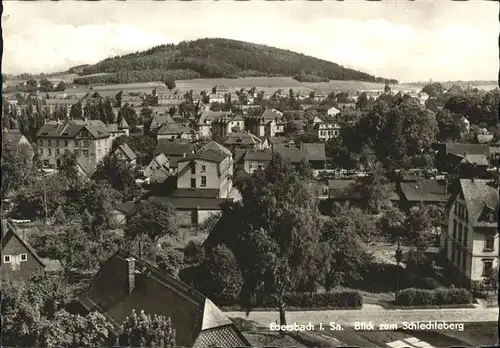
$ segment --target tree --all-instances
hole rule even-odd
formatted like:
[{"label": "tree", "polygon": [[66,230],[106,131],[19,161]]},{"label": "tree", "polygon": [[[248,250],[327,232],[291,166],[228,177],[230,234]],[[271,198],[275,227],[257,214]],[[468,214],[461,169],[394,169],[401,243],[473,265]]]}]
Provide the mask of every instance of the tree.
[{"label": "tree", "polygon": [[102,110],[101,109],[102,114],[101,117],[104,121],[105,124],[113,124],[115,121],[115,117],[111,100],[107,96],[103,101],[101,106]]},{"label": "tree", "polygon": [[77,160],[76,155],[72,152],[66,150],[63,154],[59,159],[59,163],[58,168],[61,174],[68,178],[72,182],[78,180],[79,175],[77,165]]},{"label": "tree", "polygon": [[232,252],[224,245],[216,245],[209,249],[204,261],[200,266],[201,272],[204,276],[200,281],[199,290],[208,297],[215,301],[218,305],[234,304],[239,298],[243,283],[241,271]]},{"label": "tree", "polygon": [[[186,246],[184,249],[184,259],[187,264],[198,264],[202,262],[205,258],[205,251],[201,243],[194,241],[190,241]],[[212,227],[211,231],[214,228]]]},{"label": "tree", "polygon": [[115,106],[119,108],[123,107],[122,106],[122,103],[123,91],[118,92],[115,96],[115,100],[116,102]]},{"label": "tree", "polygon": [[147,236],[152,243],[152,257],[155,261],[158,243],[160,239],[166,236],[176,236],[178,233],[175,210],[170,203],[157,197],[151,197],[144,201],[141,201],[138,205],[136,214],[129,221],[125,230],[126,236],[132,240],[138,237]]},{"label": "tree", "polygon": [[422,88],[422,92],[423,92],[429,95],[430,98],[438,98],[443,95],[444,89],[444,88],[442,84],[438,82],[434,83],[432,83],[427,85]]},{"label": "tree", "polygon": [[147,164],[151,161],[153,157],[153,153],[156,146],[156,140],[149,136],[138,135],[136,136],[127,136],[123,135],[115,139],[112,144],[112,152],[121,145],[125,144],[129,145],[132,150],[136,153],[139,159],[140,163]]},{"label": "tree", "polygon": [[413,254],[416,265],[422,265],[425,260],[425,252],[432,243],[433,233],[432,235],[433,227],[433,218],[430,210],[423,206],[418,206],[411,209],[404,223],[404,229],[405,233],[404,238],[412,247],[414,252]]},{"label": "tree", "polygon": [[165,248],[162,246],[156,256],[156,262],[159,268],[166,272],[168,274],[175,278],[178,278],[179,271],[182,267],[184,263],[184,254],[181,252],[173,248]]},{"label": "tree", "polygon": [[363,92],[358,98],[358,99],[356,102],[356,108],[359,110],[365,110],[369,109],[372,104],[372,102],[368,97],[367,93],[365,92]]},{"label": "tree", "polygon": [[320,142],[320,140],[316,133],[308,132],[309,133],[304,133],[297,135],[295,139],[294,138],[295,143],[316,143]]},{"label": "tree", "polygon": [[76,119],[76,120],[84,118],[83,117],[83,115],[82,106],[80,102],[77,103],[71,106],[70,115],[70,119]]},{"label": "tree", "polygon": [[33,151],[26,145],[22,144],[20,145],[12,143],[7,136],[2,136],[2,145],[3,151],[1,159],[2,183],[1,193],[4,197],[8,194],[14,192],[31,181],[34,177],[32,163]]},{"label": "tree", "polygon": [[498,293],[499,281],[499,271],[498,266],[496,267],[490,268],[486,273],[485,280],[486,284],[490,286],[494,289],[495,293]]},{"label": "tree", "polygon": [[131,314],[126,318],[123,324],[123,330],[118,339],[119,345],[127,347],[146,347],[173,348],[175,345],[175,341],[176,333],[172,326],[171,319],[164,316],[153,315],[146,315],[142,310],[139,315],[133,310]]},{"label": "tree", "polygon": [[462,136],[466,131],[466,126],[462,115],[454,114],[447,109],[443,109],[436,112],[436,117],[437,125],[439,130],[438,137],[439,140],[444,142],[449,141],[455,141],[460,140]]},{"label": "tree", "polygon": [[395,242],[396,240],[404,235],[403,227],[406,220],[406,216],[401,210],[396,207],[389,207],[384,210],[382,215],[378,222],[378,227],[384,236],[388,237],[391,242]]},{"label": "tree", "polygon": [[389,94],[391,92],[391,88],[389,84],[387,83],[386,82],[384,89],[384,93]]},{"label": "tree", "polygon": [[99,163],[93,176],[93,179],[97,181],[106,181],[115,189],[123,193],[125,199],[129,199],[133,197],[137,194],[137,189],[135,185],[135,169],[129,164],[112,155],[106,155]]},{"label": "tree", "polygon": [[352,190],[360,194],[363,208],[368,212],[378,214],[385,208],[391,205],[389,197],[392,190],[388,179],[384,175],[382,167],[378,162],[372,166],[372,169],[369,175],[362,177],[358,177],[353,185]]},{"label": "tree", "polygon": [[2,299],[2,344],[7,346],[46,347],[60,346],[65,347],[82,347],[105,346],[109,345],[108,339],[114,327],[102,314],[94,312],[84,317],[68,313],[65,309],[71,298],[73,290],[61,277],[50,277],[40,274],[25,280],[2,277],[1,295]]},{"label": "tree", "polygon": [[170,90],[174,89],[176,86],[176,84],[175,79],[171,78],[166,78],[164,82],[166,87]]},{"label": "tree", "polygon": [[138,123],[138,119],[135,110],[127,104],[125,104],[125,105],[121,107],[118,113],[117,119],[117,123],[120,123],[121,119],[124,118],[132,129],[136,127]]},{"label": "tree", "polygon": [[50,92],[53,90],[53,86],[52,82],[51,82],[46,78],[42,78],[40,81],[40,91],[43,92]]},{"label": "tree", "polygon": [[65,82],[64,81],[60,81],[57,85],[55,89],[57,91],[65,91],[67,87]]},{"label": "tree", "polygon": [[[242,293],[243,304],[250,310],[262,297],[273,296],[279,309],[281,324],[286,324],[284,294],[294,290],[299,283],[306,283],[309,277],[315,248],[320,236],[319,213],[315,196],[310,187],[311,171],[305,162],[295,167],[276,153],[267,168],[239,183],[242,201],[223,207],[221,218],[211,233],[213,244],[223,244],[232,250],[242,271],[244,282]],[[228,229],[235,233],[227,233]]]}]

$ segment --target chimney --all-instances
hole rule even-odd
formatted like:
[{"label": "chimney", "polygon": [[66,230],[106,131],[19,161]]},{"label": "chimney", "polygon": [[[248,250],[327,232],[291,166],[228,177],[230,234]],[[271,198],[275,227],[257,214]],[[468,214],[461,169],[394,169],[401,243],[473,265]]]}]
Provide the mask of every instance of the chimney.
[{"label": "chimney", "polygon": [[130,257],[126,259],[127,263],[127,269],[128,275],[127,288],[128,294],[131,294],[135,287],[135,259],[132,257]]}]

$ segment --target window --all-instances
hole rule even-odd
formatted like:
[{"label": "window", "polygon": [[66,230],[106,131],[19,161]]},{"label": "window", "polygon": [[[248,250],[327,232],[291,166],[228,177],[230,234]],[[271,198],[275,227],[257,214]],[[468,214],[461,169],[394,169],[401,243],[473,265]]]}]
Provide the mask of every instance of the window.
[{"label": "window", "polygon": [[458,242],[461,243],[462,239],[462,237],[463,227],[461,223],[459,223],[458,234]]},{"label": "window", "polygon": [[456,239],[457,225],[457,223],[455,219],[453,222],[453,239]]},{"label": "window", "polygon": [[465,210],[465,221],[468,222],[468,218],[469,218],[468,214],[468,210],[466,208]]},{"label": "window", "polygon": [[79,147],[80,145],[80,141],[79,140],[75,140],[75,147]]},{"label": "window", "polygon": [[52,154],[52,152],[50,148],[48,150],[48,156],[51,156]]},{"label": "window", "polygon": [[83,140],[82,143],[83,143],[83,147],[89,147],[89,141],[87,140]]},{"label": "window", "polygon": [[40,139],[39,141],[39,145],[42,146],[43,144],[43,139]]},{"label": "window", "polygon": [[481,275],[485,276],[488,275],[489,271],[493,268],[493,260],[483,260],[483,274]]},{"label": "window", "polygon": [[4,255],[3,262],[6,263],[11,263],[11,256],[9,255]]},{"label": "window", "polygon": [[464,272],[466,270],[467,258],[467,254],[466,249],[463,249],[462,252],[462,263],[461,267]]},{"label": "window", "polygon": [[67,147],[69,143],[68,140],[63,141],[65,142],[65,147]]},{"label": "window", "polygon": [[59,145],[59,140],[56,140],[56,147],[60,146]]},{"label": "window", "polygon": [[452,247],[452,255],[451,253],[452,258],[452,262],[456,262],[455,261],[456,252],[455,254],[456,246],[453,242]]},{"label": "window", "polygon": [[467,245],[467,241],[469,237],[468,234],[468,227],[464,226],[464,233],[463,246],[466,247]]},{"label": "window", "polygon": [[20,255],[20,258],[21,262],[26,262],[27,260],[27,255],[28,254],[24,253]]},{"label": "window", "polygon": [[88,157],[89,157],[89,151],[87,150],[83,150],[83,156]]},{"label": "window", "polygon": [[206,172],[206,166],[204,165],[202,165],[201,170],[201,172]]},{"label": "window", "polygon": [[263,166],[262,165],[258,165],[258,170],[262,170],[263,168]]},{"label": "window", "polygon": [[46,167],[50,166],[49,165],[49,160],[44,160],[43,162],[43,166]]},{"label": "window", "polygon": [[51,147],[51,140],[50,139],[47,141],[49,147],[50,145]]},{"label": "window", "polygon": [[191,188],[196,188],[196,180],[197,179],[193,178],[191,180]]},{"label": "window", "polygon": [[485,251],[493,251],[494,249],[494,237],[492,236],[487,236],[485,239]]},{"label": "window", "polygon": [[191,165],[191,174],[196,174],[196,167],[194,163]]},{"label": "window", "polygon": [[56,148],[55,153],[56,151],[56,155],[60,155],[60,149],[58,148]]},{"label": "window", "polygon": [[458,203],[455,203],[454,208],[454,214],[457,215],[458,215]]},{"label": "window", "polygon": [[206,176],[202,176],[201,179],[201,187],[206,187]]}]

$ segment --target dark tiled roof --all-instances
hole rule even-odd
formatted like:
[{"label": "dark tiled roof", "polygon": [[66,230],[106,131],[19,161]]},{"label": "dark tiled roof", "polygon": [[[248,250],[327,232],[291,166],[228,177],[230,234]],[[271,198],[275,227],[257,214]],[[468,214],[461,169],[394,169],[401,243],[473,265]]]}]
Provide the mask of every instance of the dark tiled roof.
[{"label": "dark tiled roof", "polygon": [[[117,329],[132,310],[141,311],[150,314],[162,315],[171,318],[173,326],[176,331],[176,345],[185,347],[202,346],[207,338],[217,346],[227,347],[235,345],[236,340],[236,346],[248,346],[247,342],[228,318],[207,298],[180,281],[166,274],[150,264],[125,251],[120,250],[103,264],[93,280],[88,292],[81,302],[89,310],[97,309],[113,322]],[[129,274],[129,261],[134,264],[134,287],[130,293],[128,288]]]},{"label": "dark tiled roof", "polygon": [[194,147],[192,144],[173,141],[166,139],[160,139],[158,142],[156,147],[154,151],[155,156],[162,153],[167,156],[183,156],[184,154],[189,155],[194,152]]},{"label": "dark tiled roof", "polygon": [[137,206],[131,201],[127,201],[129,202],[124,202],[116,206],[114,209],[115,210],[119,211],[127,215],[128,216],[133,215],[137,210]]},{"label": "dark tiled roof", "polygon": [[178,163],[181,162],[189,161],[194,160],[201,160],[213,162],[220,163],[230,156],[230,155],[213,150],[207,150],[201,153],[197,153],[178,160]]},{"label": "dark tiled roof", "polygon": [[122,117],[118,125],[118,129],[128,129],[130,128],[128,123],[124,117]]},{"label": "dark tiled roof", "polygon": [[276,136],[274,137],[269,137],[267,138],[270,144],[285,144],[289,143],[289,139],[287,137],[281,136]]},{"label": "dark tiled roof", "polygon": [[489,156],[489,149],[487,144],[474,144],[452,143],[444,143],[444,148],[445,154],[453,154],[461,156],[465,154],[471,155],[473,154],[478,155],[482,155]]},{"label": "dark tiled roof", "polygon": [[266,108],[266,109],[262,115],[261,118],[265,120],[263,121],[270,121],[275,119],[281,116],[280,115],[280,114],[276,112],[272,109]]},{"label": "dark tiled roof", "polygon": [[408,201],[413,202],[446,202],[450,196],[446,192],[446,188],[445,183],[438,180],[432,179],[420,179],[413,182],[401,182],[400,184],[401,190],[404,196]]},{"label": "dark tiled roof", "polygon": [[361,194],[354,191],[353,186],[356,182],[355,180],[328,180],[329,194],[330,198],[335,199],[350,199],[357,200],[361,199]]},{"label": "dark tiled roof", "polygon": [[[461,179],[460,181],[461,189],[463,193],[467,208],[470,222],[475,227],[494,227],[496,228],[498,220],[499,196],[498,189],[491,185],[491,181],[483,179]],[[489,216],[491,214],[492,218],[490,221]]]},{"label": "dark tiled roof", "polygon": [[179,209],[194,209],[211,210],[215,210],[219,209],[220,205],[227,202],[232,202],[234,199],[226,198],[184,198],[178,197],[180,198],[169,197],[171,198],[164,198],[171,203],[174,208]]},{"label": "dark tiled roof", "polygon": [[236,149],[234,155],[233,160],[234,158],[235,163],[239,163],[241,164],[247,151],[247,149]]},{"label": "dark tiled roof", "polygon": [[470,163],[471,164],[475,164],[481,166],[488,166],[489,164],[488,157],[482,154],[468,154],[464,156],[462,162]]},{"label": "dark tiled roof", "polygon": [[272,151],[277,153],[281,155],[285,160],[289,160],[293,163],[298,163],[304,160],[306,161],[308,160],[307,153],[303,150],[296,147],[292,145],[288,145],[278,144],[273,146],[273,150]]},{"label": "dark tiled roof", "polygon": [[182,188],[178,188],[172,193],[171,197],[176,198],[217,198],[219,191],[218,189],[198,189]]},{"label": "dark tiled roof", "polygon": [[88,177],[92,176],[96,169],[92,162],[88,159],[83,156],[81,156],[77,158],[77,164]]},{"label": "dark tiled roof", "polygon": [[95,138],[97,139],[109,137],[109,133],[106,128],[105,124],[100,121],[88,121],[87,125],[85,121],[71,121],[63,124],[53,123],[47,123],[43,125],[37,133],[37,137],[44,138],[64,138],[71,139],[75,137],[81,131],[85,129]]},{"label": "dark tiled roof", "polygon": [[258,137],[251,133],[247,132],[237,132],[235,133],[231,133],[227,138],[225,142],[225,144],[230,145],[236,145],[240,144],[247,145],[254,145],[262,143],[262,142]]},{"label": "dark tiled roof", "polygon": [[253,161],[271,161],[273,156],[272,152],[268,151],[263,151],[247,150],[245,154],[244,155],[244,160]]},{"label": "dark tiled roof", "polygon": [[308,159],[311,161],[325,161],[326,159],[325,144],[321,143],[302,143],[301,147],[307,154]]},{"label": "dark tiled roof", "polygon": [[176,134],[191,133],[192,129],[180,123],[168,123],[161,126],[161,127],[156,133],[159,135],[172,134]]},{"label": "dark tiled roof", "polygon": [[232,152],[231,151],[220,144],[213,140],[212,140],[202,147],[196,151],[197,154],[201,154],[205,152],[206,151],[214,151],[219,152],[228,156],[232,156]]},{"label": "dark tiled roof", "polygon": [[2,237],[1,244],[2,252],[4,247],[8,245],[9,241],[13,238],[17,239],[25,248],[39,264],[43,270],[46,266],[43,261],[38,255],[36,251],[32,248],[30,244],[22,238],[20,234],[16,225],[11,221],[7,219],[2,219],[1,224],[1,233]]},{"label": "dark tiled roof", "polygon": [[136,160],[137,156],[133,150],[132,150],[128,144],[124,143],[119,146],[116,151],[120,150],[128,159],[130,161]]},{"label": "dark tiled roof", "polygon": [[231,116],[231,112],[221,112],[207,111],[203,111],[198,121],[198,124],[205,124],[210,123],[218,119]]}]

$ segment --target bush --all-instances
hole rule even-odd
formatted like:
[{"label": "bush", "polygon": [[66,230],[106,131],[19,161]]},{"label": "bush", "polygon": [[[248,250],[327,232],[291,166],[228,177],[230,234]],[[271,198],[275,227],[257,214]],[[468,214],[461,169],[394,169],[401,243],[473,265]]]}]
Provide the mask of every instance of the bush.
[{"label": "bush", "polygon": [[[321,293],[290,293],[285,295],[284,300],[286,306],[291,307],[314,308],[360,308],[363,304],[363,297],[359,291],[351,290],[344,290],[340,291],[336,291]],[[268,297],[261,302],[260,306],[269,308],[276,307],[276,299],[273,297]]]},{"label": "bush", "polygon": [[472,303],[472,295],[467,289],[442,289],[432,290],[409,288],[401,291],[398,296],[397,304],[404,306],[430,306],[451,305],[468,304]]}]

